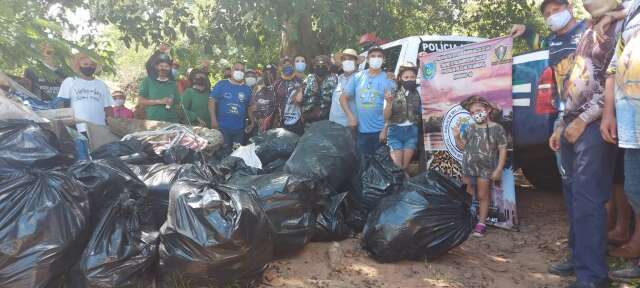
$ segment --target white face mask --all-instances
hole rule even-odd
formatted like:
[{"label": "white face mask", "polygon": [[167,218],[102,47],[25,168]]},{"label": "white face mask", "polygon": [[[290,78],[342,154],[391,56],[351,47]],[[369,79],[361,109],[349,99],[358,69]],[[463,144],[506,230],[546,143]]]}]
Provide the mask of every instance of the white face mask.
[{"label": "white face mask", "polygon": [[116,107],[120,107],[124,106],[125,100],[123,99],[114,99],[114,106]]},{"label": "white face mask", "polygon": [[374,69],[381,69],[383,64],[383,58],[379,57],[371,57],[373,58],[369,58],[369,66]]},{"label": "white face mask", "polygon": [[238,82],[242,81],[244,78],[244,72],[242,71],[235,70],[232,75],[233,79]]},{"label": "white face mask", "polygon": [[296,62],[295,65],[296,71],[299,72],[304,72],[306,68],[306,63],[304,62]]},{"label": "white face mask", "polygon": [[486,122],[488,116],[486,111],[481,111],[472,115],[472,116],[474,120],[477,124],[482,124]]},{"label": "white face mask", "polygon": [[572,18],[572,17],[571,13],[567,10],[566,9],[562,11],[554,14],[549,17],[545,22],[548,27],[554,32],[556,32],[562,30],[569,23]]},{"label": "white face mask", "polygon": [[351,60],[346,60],[342,62],[342,65],[343,71],[349,73],[355,71],[355,61]]},{"label": "white face mask", "polygon": [[249,77],[245,79],[245,84],[249,86],[250,87],[254,86],[257,82],[257,79],[253,77]]}]

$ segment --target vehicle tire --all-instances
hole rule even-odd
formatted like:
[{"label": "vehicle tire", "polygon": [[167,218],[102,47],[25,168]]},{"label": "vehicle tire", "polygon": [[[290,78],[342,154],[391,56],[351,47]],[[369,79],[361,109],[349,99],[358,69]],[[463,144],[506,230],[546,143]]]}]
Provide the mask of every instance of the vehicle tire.
[{"label": "vehicle tire", "polygon": [[556,163],[555,156],[551,154],[541,158],[527,159],[519,163],[525,177],[529,182],[531,184],[540,190],[562,192],[562,185],[561,176]]}]

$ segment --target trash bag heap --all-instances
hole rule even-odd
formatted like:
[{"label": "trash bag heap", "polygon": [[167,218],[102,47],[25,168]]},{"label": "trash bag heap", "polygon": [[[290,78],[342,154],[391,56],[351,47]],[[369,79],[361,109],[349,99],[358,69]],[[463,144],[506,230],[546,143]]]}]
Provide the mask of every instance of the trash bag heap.
[{"label": "trash bag heap", "polygon": [[376,260],[382,262],[391,262],[406,260],[436,259],[464,242],[471,233],[474,222],[469,206],[471,200],[469,195],[465,192],[464,186],[451,180],[439,173],[431,171],[415,177],[404,183],[400,192],[384,198],[370,215],[363,232],[362,241],[362,247]]},{"label": "trash bag heap", "polygon": [[71,162],[71,156],[63,154],[63,150],[54,132],[43,124],[28,120],[14,119],[0,120],[0,166],[6,167],[21,168],[39,167],[44,168],[53,168],[62,164],[67,164]]},{"label": "trash bag heap", "polygon": [[273,243],[271,231],[267,216],[253,193],[236,186],[215,183],[213,174],[205,168],[190,166],[182,176],[171,188],[167,221],[161,228],[160,259],[159,274],[168,288],[188,283],[194,287],[224,285],[230,283],[251,283],[257,280],[273,257]]},{"label": "trash bag heap", "polygon": [[89,201],[85,187],[70,175],[62,171],[33,168],[26,170],[14,169],[3,166],[0,170],[0,248],[0,287],[59,287],[65,275],[78,258],[87,232],[89,217]]}]

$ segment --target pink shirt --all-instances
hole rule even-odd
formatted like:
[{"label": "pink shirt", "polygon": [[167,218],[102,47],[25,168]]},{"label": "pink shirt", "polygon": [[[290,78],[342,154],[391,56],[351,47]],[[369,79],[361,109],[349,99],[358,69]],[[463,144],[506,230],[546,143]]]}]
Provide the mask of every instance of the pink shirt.
[{"label": "pink shirt", "polygon": [[125,107],[113,107],[113,112],[114,118],[133,119],[134,117],[133,112],[129,109]]}]

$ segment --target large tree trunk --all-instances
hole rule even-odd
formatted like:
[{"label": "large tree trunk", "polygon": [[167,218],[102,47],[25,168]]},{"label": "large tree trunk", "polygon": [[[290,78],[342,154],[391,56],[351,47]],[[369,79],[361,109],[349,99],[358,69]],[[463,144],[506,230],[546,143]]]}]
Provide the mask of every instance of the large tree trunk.
[{"label": "large tree trunk", "polygon": [[[281,56],[286,56],[294,57],[295,55],[302,54],[307,58],[309,63],[313,57],[322,53],[324,49],[321,44],[317,32],[313,30],[310,15],[302,15],[297,21],[287,20],[283,25],[284,27],[281,38]],[[295,41],[291,40],[293,34],[297,36]]]}]

